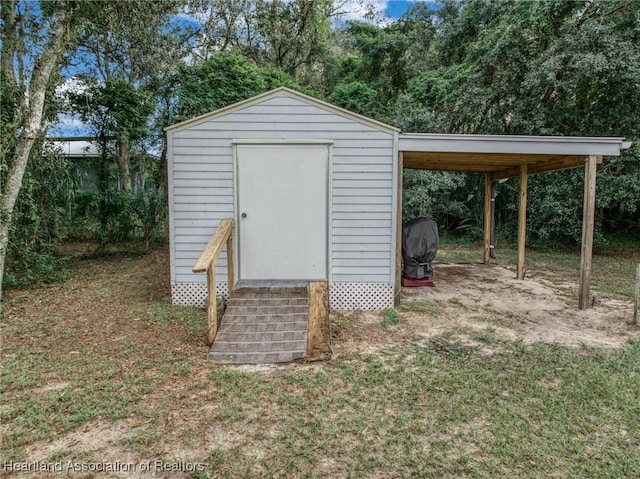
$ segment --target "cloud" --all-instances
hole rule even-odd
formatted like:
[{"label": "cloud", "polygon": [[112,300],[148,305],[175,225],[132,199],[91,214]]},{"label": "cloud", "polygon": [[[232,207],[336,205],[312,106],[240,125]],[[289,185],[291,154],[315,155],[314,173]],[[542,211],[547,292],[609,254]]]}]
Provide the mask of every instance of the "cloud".
[{"label": "cloud", "polygon": [[391,20],[386,16],[385,12],[391,0],[346,0],[341,6],[339,10],[340,14],[338,18],[338,23],[349,21],[356,21],[381,25],[389,24]]},{"label": "cloud", "polygon": [[52,137],[66,137],[87,136],[91,136],[91,129],[76,115],[68,113],[59,113],[55,122],[51,124],[50,128],[48,129],[47,136]]},{"label": "cloud", "polygon": [[55,92],[57,96],[62,96],[69,92],[80,93],[86,92],[90,86],[82,80],[72,76],[73,77],[66,78],[64,82],[56,88]]}]

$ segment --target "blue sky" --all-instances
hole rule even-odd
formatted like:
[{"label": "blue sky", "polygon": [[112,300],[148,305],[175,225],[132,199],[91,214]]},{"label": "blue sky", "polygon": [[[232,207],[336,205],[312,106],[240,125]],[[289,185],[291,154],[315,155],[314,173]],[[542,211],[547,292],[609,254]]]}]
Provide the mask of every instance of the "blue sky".
[{"label": "blue sky", "polygon": [[393,19],[397,19],[398,18],[407,11],[411,4],[416,3],[415,1],[411,2],[404,0],[389,0],[384,10],[384,14],[389,17]]}]

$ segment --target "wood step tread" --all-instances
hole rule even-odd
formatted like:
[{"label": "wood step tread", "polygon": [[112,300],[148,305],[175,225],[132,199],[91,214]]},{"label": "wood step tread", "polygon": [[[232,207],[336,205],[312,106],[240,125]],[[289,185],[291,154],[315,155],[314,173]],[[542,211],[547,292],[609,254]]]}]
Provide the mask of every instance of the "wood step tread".
[{"label": "wood step tread", "polygon": [[307,340],[287,340],[285,341],[263,341],[259,342],[251,341],[245,341],[233,342],[225,341],[215,342],[210,352],[227,352],[232,353],[236,352],[247,353],[277,352],[290,351],[306,351]]},{"label": "wood step tread", "polygon": [[218,364],[264,364],[286,362],[290,362],[298,359],[302,359],[305,355],[305,351],[284,351],[280,352],[258,353],[222,353],[210,352],[209,356],[212,361]]},{"label": "wood step tread", "polygon": [[307,330],[289,331],[227,331],[219,331],[216,337],[216,341],[223,342],[230,342],[247,341],[251,342],[256,341],[277,341],[300,340],[306,340]]},{"label": "wood step tread", "polygon": [[307,331],[308,323],[306,322],[281,322],[271,323],[267,322],[255,323],[223,323],[218,330],[218,332],[231,332],[244,331],[261,332],[270,331],[274,332],[279,331]]},{"label": "wood step tread", "polygon": [[288,298],[284,297],[261,297],[239,298],[234,297],[229,300],[228,306],[243,306],[268,305],[280,305],[278,306],[298,305],[309,306],[308,298],[304,297],[292,297]]},{"label": "wood step tread", "polygon": [[294,312],[296,313],[268,313],[260,314],[234,313],[226,315],[222,318],[228,322],[253,322],[257,323],[264,322],[276,322],[283,321],[287,322],[296,321],[306,321],[308,318],[308,313]]},{"label": "wood step tread", "polygon": [[308,295],[308,290],[305,288],[281,288],[277,287],[275,288],[239,288],[233,290],[232,297],[259,297],[261,296],[268,297],[276,295],[282,295],[288,297],[294,296],[295,297],[304,297]]},{"label": "wood step tread", "polygon": [[[303,307],[297,306],[294,308],[286,308],[282,307],[274,308],[267,307],[263,308],[241,307],[231,308],[227,308],[224,313],[226,316],[245,315],[257,315],[261,316],[268,315],[283,315],[306,314],[308,313],[308,306]],[[250,309],[256,309],[253,311]]]}]

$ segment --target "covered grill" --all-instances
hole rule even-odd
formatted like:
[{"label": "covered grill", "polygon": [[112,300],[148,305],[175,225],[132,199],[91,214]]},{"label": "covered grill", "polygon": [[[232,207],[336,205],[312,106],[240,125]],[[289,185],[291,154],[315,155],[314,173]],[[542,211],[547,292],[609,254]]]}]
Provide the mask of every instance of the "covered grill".
[{"label": "covered grill", "polygon": [[437,225],[435,221],[427,218],[417,218],[403,224],[402,239],[402,251],[403,261],[402,282],[403,286],[432,286],[433,268],[432,262],[436,256],[439,238]]}]

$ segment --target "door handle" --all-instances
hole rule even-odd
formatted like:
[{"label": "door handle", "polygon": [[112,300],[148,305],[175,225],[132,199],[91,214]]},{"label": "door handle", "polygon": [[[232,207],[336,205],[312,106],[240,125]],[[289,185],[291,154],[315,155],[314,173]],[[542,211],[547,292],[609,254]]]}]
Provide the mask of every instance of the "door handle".
[{"label": "door handle", "polygon": [[243,212],[241,215],[241,216],[243,219],[247,217],[247,214]]}]

